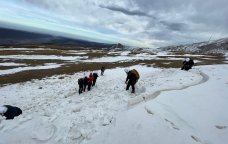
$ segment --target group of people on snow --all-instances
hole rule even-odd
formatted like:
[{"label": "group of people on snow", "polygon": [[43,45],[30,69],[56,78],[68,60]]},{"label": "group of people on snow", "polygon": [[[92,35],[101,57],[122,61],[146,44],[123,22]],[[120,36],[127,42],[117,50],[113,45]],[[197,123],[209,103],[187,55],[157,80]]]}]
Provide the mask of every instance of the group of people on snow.
[{"label": "group of people on snow", "polygon": [[[79,78],[78,80],[79,90],[79,94],[86,91],[86,88],[89,92],[91,89],[91,87],[95,86],[98,77],[98,73],[94,72],[89,74],[89,77],[85,76],[84,78]],[[124,69],[127,75],[125,82],[126,86],[126,90],[129,90],[130,86],[132,90],[131,93],[135,93],[135,85],[140,77],[140,76],[137,70],[133,69],[134,70]],[[4,106],[0,106],[0,115],[4,116],[7,120],[10,119],[15,119],[13,118],[22,114],[22,110],[19,108],[14,106],[6,105],[2,105]],[[183,67],[182,65],[181,70],[185,70],[187,71],[192,68],[193,64],[194,66],[194,61],[190,58],[186,58],[183,62]],[[101,76],[103,76],[104,75],[105,67],[102,67],[101,70]]]},{"label": "group of people on snow", "polygon": [[80,93],[85,92],[86,89],[86,87],[89,92],[91,89],[91,87],[95,86],[97,78],[99,77],[97,73],[90,73],[88,78],[86,75],[84,78],[79,78],[78,80],[79,90],[79,94],[82,94]]},{"label": "group of people on snow", "polygon": [[[78,81],[79,89],[79,93],[80,95],[83,91],[84,93],[86,89],[86,87],[89,92],[91,89],[91,87],[95,86],[97,78],[99,77],[98,74],[99,73],[93,72],[95,73],[90,73],[88,78],[86,75],[84,78],[79,78]],[[105,68],[103,65],[101,68],[101,76],[105,75],[104,74]]]}]

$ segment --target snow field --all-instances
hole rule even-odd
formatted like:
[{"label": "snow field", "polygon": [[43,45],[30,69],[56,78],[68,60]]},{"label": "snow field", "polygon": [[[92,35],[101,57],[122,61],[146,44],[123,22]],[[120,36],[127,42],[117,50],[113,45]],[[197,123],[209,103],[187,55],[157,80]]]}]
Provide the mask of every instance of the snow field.
[{"label": "snow field", "polygon": [[[67,75],[57,76],[41,80],[34,80],[29,82],[11,85],[0,88],[1,97],[0,98],[1,104],[8,104],[20,107],[23,111],[23,115],[18,117],[13,120],[6,121],[2,119],[0,121],[0,136],[1,140],[0,144],[9,143],[47,143],[49,144],[64,143],[68,144],[86,142],[94,137],[94,135],[98,134],[103,130],[107,129],[116,124],[116,115],[131,108],[142,101],[142,99],[146,101],[155,97],[153,94],[159,91],[165,90],[178,89],[197,84],[203,80],[198,69],[194,69],[188,72],[177,69],[163,69],[141,66],[134,66],[129,69],[134,68],[138,70],[141,76],[139,81],[136,85],[136,94],[130,94],[131,89],[128,91],[125,90],[126,85],[125,84],[126,75],[122,67],[105,71],[105,75],[98,77],[97,84],[90,92],[87,91],[79,96],[78,91],[77,79],[85,76],[83,72],[72,75]],[[85,72],[87,76],[90,72]]]},{"label": "snow field", "polygon": [[228,83],[228,79],[226,76],[228,69],[228,65],[216,65],[211,66],[204,66],[197,68],[201,72],[204,79],[197,85],[180,90],[162,91],[159,96],[154,99],[138,105],[128,110],[116,115],[116,123],[106,130],[103,130],[89,141],[85,141],[84,143],[111,144],[125,144],[127,143],[136,144],[140,143],[147,144],[155,143],[160,144],[167,143],[184,144],[193,144],[197,143],[206,144],[223,144],[228,142],[228,111],[227,113],[228,105],[228,88],[227,90]]}]

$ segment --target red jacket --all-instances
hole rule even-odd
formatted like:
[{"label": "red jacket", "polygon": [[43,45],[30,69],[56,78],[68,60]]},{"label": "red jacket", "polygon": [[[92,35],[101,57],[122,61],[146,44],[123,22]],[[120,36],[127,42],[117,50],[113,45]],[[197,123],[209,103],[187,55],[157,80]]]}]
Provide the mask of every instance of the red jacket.
[{"label": "red jacket", "polygon": [[92,74],[90,74],[88,82],[91,83],[92,83],[94,78]]}]

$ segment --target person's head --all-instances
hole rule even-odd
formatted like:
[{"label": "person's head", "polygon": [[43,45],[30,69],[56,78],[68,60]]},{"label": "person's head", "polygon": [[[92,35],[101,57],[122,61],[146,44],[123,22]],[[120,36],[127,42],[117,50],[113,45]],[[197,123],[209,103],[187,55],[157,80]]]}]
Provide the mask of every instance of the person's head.
[{"label": "person's head", "polygon": [[93,74],[91,72],[89,76],[92,76]]},{"label": "person's head", "polygon": [[186,58],[185,61],[189,62],[190,60],[190,58]]},{"label": "person's head", "polygon": [[129,71],[129,69],[125,68],[124,70],[127,74]]},{"label": "person's head", "polygon": [[2,115],[7,111],[7,107],[3,106],[0,106],[0,115]]}]

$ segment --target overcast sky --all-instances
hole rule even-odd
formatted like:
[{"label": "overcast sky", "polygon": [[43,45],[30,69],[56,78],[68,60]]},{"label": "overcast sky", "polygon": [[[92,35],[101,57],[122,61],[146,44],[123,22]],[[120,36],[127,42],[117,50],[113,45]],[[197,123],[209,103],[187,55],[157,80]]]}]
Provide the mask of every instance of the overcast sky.
[{"label": "overcast sky", "polygon": [[76,38],[84,39],[92,41],[112,43],[117,43],[119,42],[128,45],[139,46],[160,47],[164,46],[206,41],[212,36],[213,39],[228,37],[228,0],[209,0],[205,1],[201,0],[122,0],[0,0],[0,27],[6,27],[38,32],[42,32]]}]

